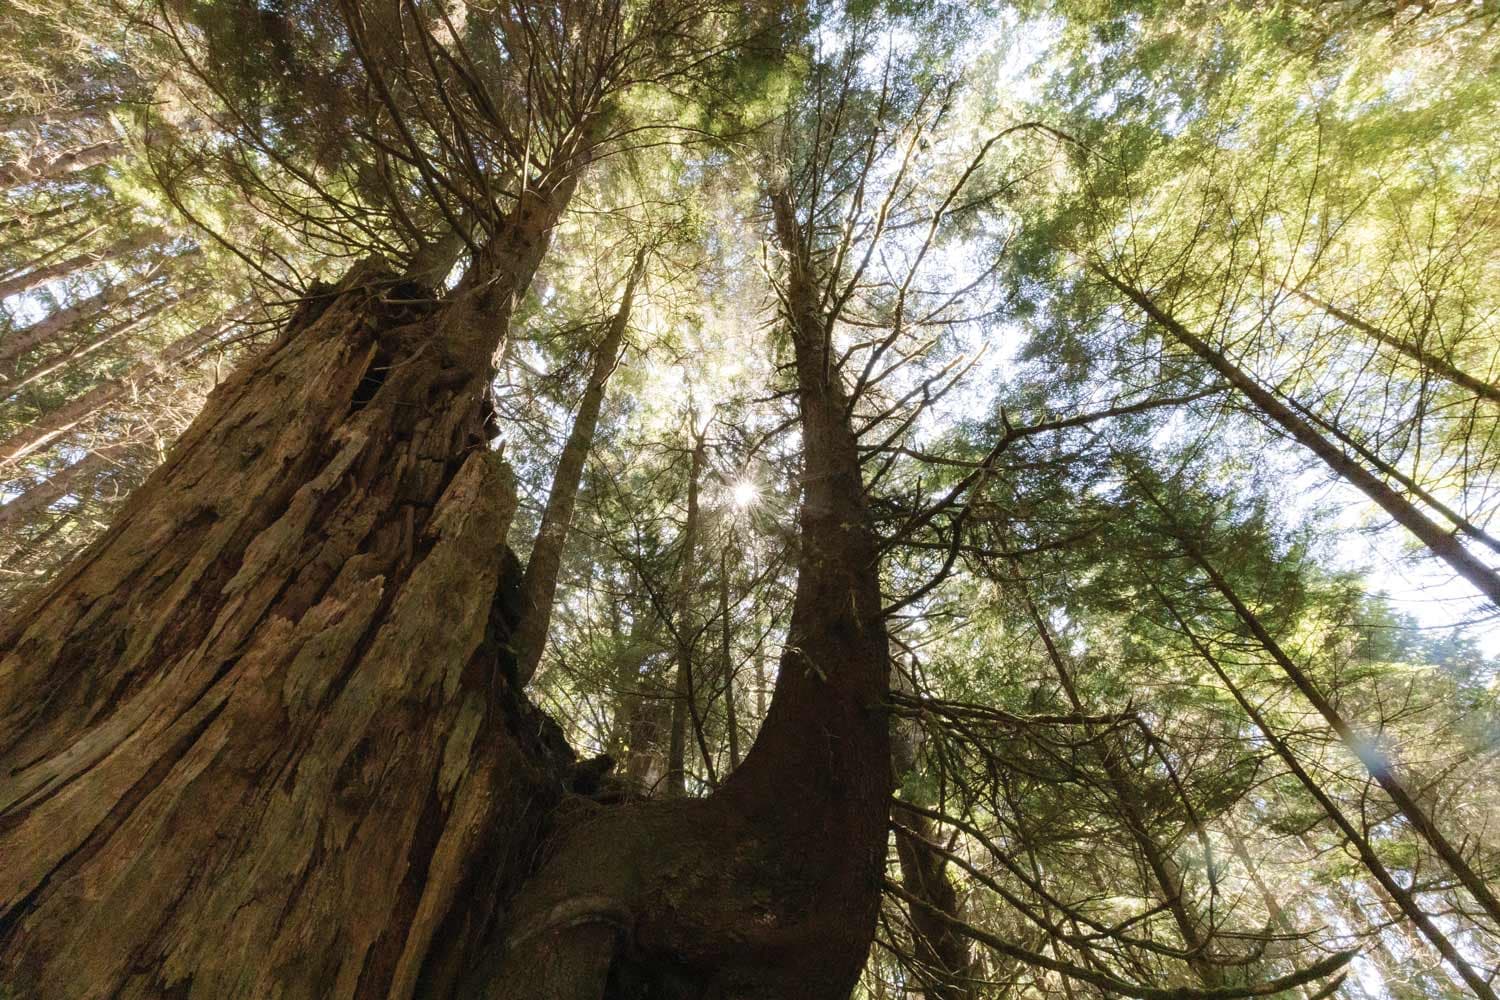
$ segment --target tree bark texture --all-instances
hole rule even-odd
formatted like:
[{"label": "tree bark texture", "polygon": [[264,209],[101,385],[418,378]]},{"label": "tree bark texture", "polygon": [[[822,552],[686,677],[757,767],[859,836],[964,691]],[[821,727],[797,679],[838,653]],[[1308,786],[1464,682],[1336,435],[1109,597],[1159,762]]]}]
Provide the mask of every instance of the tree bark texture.
[{"label": "tree bark texture", "polygon": [[447,974],[443,953],[471,939],[494,915],[486,882],[504,878],[532,846],[565,756],[539,741],[546,729],[508,684],[498,651],[508,624],[503,598],[519,573],[501,545],[512,507],[503,466],[484,448],[483,375],[433,348],[435,313],[385,306],[386,274],[362,267],[331,297],[305,308],[266,357],[214,393],[202,416],[105,535],[0,632],[0,928],[0,979],[31,996],[402,996]]},{"label": "tree bark texture", "polygon": [[[800,574],[780,681],[759,740],[721,790],[708,799],[602,804],[570,790],[572,758],[555,725],[525,701],[507,648],[517,620],[519,566],[503,541],[514,503],[506,469],[486,447],[488,359],[523,283],[482,281],[444,305],[377,266],[360,266],[334,291],[308,301],[267,354],[216,390],[199,418],[106,534],[0,629],[0,983],[27,997],[296,997],[711,998],[838,1000],[851,990],[875,932],[891,776],[884,689],[888,666],[875,556],[844,400],[801,335],[797,354],[807,449]],[[527,278],[546,241],[523,225],[494,259]]]}]

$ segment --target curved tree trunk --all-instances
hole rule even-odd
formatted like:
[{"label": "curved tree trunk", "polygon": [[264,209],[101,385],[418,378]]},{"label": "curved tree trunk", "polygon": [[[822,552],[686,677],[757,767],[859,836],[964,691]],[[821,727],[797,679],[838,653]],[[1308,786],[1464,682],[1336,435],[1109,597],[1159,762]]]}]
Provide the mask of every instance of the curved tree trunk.
[{"label": "curved tree trunk", "polygon": [[787,283],[804,445],[798,584],[776,691],[760,734],[741,765],[712,796],[580,809],[553,838],[550,856],[517,899],[503,944],[490,950],[495,960],[468,983],[469,996],[511,999],[592,1000],[606,995],[749,1000],[844,1000],[856,981],[874,935],[886,842],[891,775],[886,689],[890,665],[878,581],[876,543],[866,505],[844,391],[823,364],[827,332],[799,226],[784,195],[776,199],[776,233],[792,262]]},{"label": "curved tree trunk", "polygon": [[[890,781],[885,684],[888,667],[874,544],[842,391],[825,376],[818,316],[804,308],[796,339],[807,470],[799,583],[779,685],[760,738],[725,786],[710,799],[601,806],[569,791],[571,755],[552,723],[526,703],[506,651],[514,624],[519,567],[502,543],[513,503],[504,466],[486,448],[488,362],[568,192],[554,187],[549,205],[524,205],[484,258],[489,273],[444,305],[375,266],[356,269],[334,294],[311,299],[265,356],[216,390],[198,420],[106,534],[0,631],[0,980],[25,997],[496,997],[597,999],[641,987],[654,996],[842,1000],[856,980],[875,928]],[[800,269],[791,283],[803,302],[816,302]]]}]

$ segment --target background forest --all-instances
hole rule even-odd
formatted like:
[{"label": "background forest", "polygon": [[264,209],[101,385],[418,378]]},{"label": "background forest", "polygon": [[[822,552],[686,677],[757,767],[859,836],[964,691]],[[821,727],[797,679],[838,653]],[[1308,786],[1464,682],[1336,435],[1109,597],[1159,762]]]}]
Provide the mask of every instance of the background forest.
[{"label": "background forest", "polygon": [[[283,326],[369,258],[451,290],[500,228],[498,206],[524,200],[498,165],[593,148],[495,359],[489,446],[509,461],[519,505],[507,536],[525,570],[516,597],[530,610],[514,640],[520,678],[611,795],[655,799],[707,797],[742,763],[769,709],[797,592],[800,496],[824,471],[805,461],[793,335],[810,295],[828,332],[820,364],[844,389],[877,550],[892,664],[890,833],[876,936],[855,995],[864,998],[1490,997],[1500,991],[1500,57],[1500,7],[1491,0],[1022,0],[1008,4],[898,2],[619,4],[631,40],[610,50],[623,66],[580,87],[566,71],[604,44],[521,3],[342,0],[6,0],[0,32],[0,605],[19,609],[101,534],[227,376],[271,348]],[[518,66],[509,43],[551,47],[525,73],[528,101],[493,105],[472,78]],[[609,106],[585,127],[563,113],[594,96]]]}]

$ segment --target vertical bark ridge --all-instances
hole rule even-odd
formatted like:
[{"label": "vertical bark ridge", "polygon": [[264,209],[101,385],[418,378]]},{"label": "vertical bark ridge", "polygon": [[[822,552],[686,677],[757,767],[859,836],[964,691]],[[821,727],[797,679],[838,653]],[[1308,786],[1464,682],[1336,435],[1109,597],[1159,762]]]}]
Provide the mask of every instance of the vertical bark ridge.
[{"label": "vertical bark ridge", "polygon": [[[0,978],[37,997],[92,995],[158,996],[178,989],[212,997],[410,995],[425,974],[439,927],[450,926],[471,944],[493,918],[491,903],[460,890],[478,880],[515,881],[530,856],[565,753],[536,735],[545,729],[515,692],[501,648],[515,617],[494,611],[519,575],[502,542],[514,504],[506,470],[484,446],[485,373],[455,359],[440,338],[445,309],[387,304],[421,298],[369,265],[302,311],[265,358],[221,386],[167,463],[138,491],[109,532],[0,631],[0,963]],[[516,815],[516,799],[537,805]]]}]

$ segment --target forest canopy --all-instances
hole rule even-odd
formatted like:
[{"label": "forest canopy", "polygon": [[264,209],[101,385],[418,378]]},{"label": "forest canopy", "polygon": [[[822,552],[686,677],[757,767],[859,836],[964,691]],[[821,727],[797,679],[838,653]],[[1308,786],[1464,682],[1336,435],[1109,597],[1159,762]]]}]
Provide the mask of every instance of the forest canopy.
[{"label": "forest canopy", "polygon": [[1500,977],[1500,7],[1489,0],[938,0],[11,0],[0,27],[0,998],[175,997],[803,998],[813,1000],[1496,998]]}]

